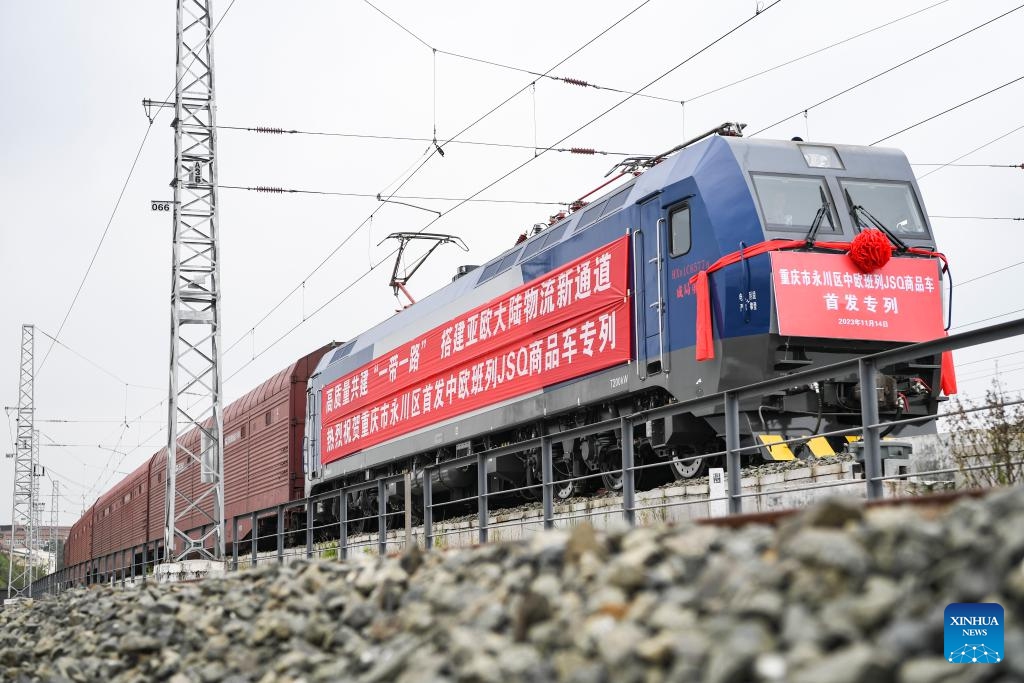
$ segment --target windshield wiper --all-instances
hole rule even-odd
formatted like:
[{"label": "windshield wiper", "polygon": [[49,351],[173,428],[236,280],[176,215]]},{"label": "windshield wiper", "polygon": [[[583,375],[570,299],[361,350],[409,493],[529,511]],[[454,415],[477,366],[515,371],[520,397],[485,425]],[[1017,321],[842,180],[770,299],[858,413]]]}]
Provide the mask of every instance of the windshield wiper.
[{"label": "windshield wiper", "polygon": [[[899,238],[888,228],[865,208],[860,205],[854,204],[848,190],[844,188],[844,192],[855,227],[862,225],[865,227],[873,227],[883,232],[896,247],[898,253],[902,254],[909,249],[908,245]],[[862,216],[867,220],[862,220]]]},{"label": "windshield wiper", "polygon": [[822,201],[813,220],[809,231],[805,238],[807,247],[813,247],[816,235],[824,219],[830,212],[830,203],[823,189],[819,185],[819,191]]}]

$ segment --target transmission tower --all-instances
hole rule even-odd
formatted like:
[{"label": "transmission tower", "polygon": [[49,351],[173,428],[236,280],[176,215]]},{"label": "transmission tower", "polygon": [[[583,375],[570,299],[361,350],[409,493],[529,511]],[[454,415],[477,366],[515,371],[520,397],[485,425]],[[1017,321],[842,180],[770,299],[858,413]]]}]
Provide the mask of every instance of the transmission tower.
[{"label": "transmission tower", "polygon": [[[216,128],[211,11],[212,0],[178,0],[175,98],[174,102],[175,158],[173,186],[173,240],[170,371],[165,528],[165,561],[177,561],[194,557],[222,560],[224,553],[224,513],[221,356],[219,247],[217,199]],[[197,440],[188,439],[193,430],[200,434]]]},{"label": "transmission tower", "polygon": [[[8,598],[31,597],[31,541],[33,534],[32,524],[34,517],[33,507],[34,475],[34,325],[23,325],[20,361],[19,397],[17,411],[15,452],[13,456],[15,460],[14,485],[8,589]],[[24,552],[24,560],[16,565],[19,544]]]},{"label": "transmission tower", "polygon": [[54,571],[58,570],[57,557],[58,553],[57,540],[57,536],[59,524],[59,503],[60,491],[59,481],[51,479],[52,487],[50,513],[50,526],[49,539],[52,549],[54,565]]},{"label": "transmission tower", "polygon": [[40,494],[40,482],[44,472],[40,462],[39,452],[40,446],[40,435],[38,430],[33,430],[32,455],[32,518],[31,525],[32,535],[29,543],[30,555],[29,566],[30,576],[35,577],[35,568],[38,561],[38,552],[41,545],[42,513],[45,507],[43,500]]}]

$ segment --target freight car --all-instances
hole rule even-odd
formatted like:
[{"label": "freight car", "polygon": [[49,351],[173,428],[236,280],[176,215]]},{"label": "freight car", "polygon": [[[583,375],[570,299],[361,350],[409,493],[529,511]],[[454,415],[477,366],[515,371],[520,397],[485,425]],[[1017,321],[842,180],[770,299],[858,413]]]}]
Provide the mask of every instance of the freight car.
[{"label": "freight car", "polygon": [[[621,185],[478,268],[464,268],[452,283],[324,356],[310,380],[307,411],[306,488],[310,495],[406,470],[421,478],[424,466],[442,464],[434,489],[454,500],[474,493],[477,477],[473,468],[444,470],[444,460],[544,434],[553,435],[557,496],[568,497],[581,492],[574,476],[601,472],[606,489],[621,487],[620,445],[616,433],[558,440],[558,432],[912,342],[943,337],[945,273],[913,173],[904,155],[893,149],[741,138],[739,124],[729,124],[654,158],[627,159]],[[860,388],[857,376],[844,376],[741,404],[743,442],[755,459],[793,459],[802,453],[780,441],[805,436],[804,451],[821,457],[845,446],[846,441],[818,434],[860,424],[859,393],[877,391],[884,418],[934,415],[940,400],[940,380],[949,394],[953,369],[936,356],[883,369],[878,387]],[[698,477],[723,448],[724,418],[719,407],[635,425],[634,445],[639,463],[662,463],[677,478]],[[488,492],[519,490],[541,480],[536,449],[488,460]],[[373,512],[365,500],[348,502],[359,515]],[[896,426],[896,436],[934,427]]]},{"label": "freight car", "polygon": [[[226,407],[224,411],[225,476],[225,511],[228,518],[285,503],[303,497],[302,446],[304,441],[306,392],[307,380],[319,360],[337,345],[329,344],[299,359]],[[72,527],[65,548],[65,566],[74,568],[74,580],[97,581],[135,565],[137,572],[163,557],[164,521],[164,504],[166,492],[166,449],[162,449],[95,502]],[[198,482],[198,467],[185,467],[177,473],[179,486],[195,486]],[[238,527],[239,540],[253,532],[247,517]],[[191,528],[201,523],[198,516],[182,521],[183,528]],[[185,437],[187,445],[194,447],[199,434],[193,432]],[[257,536],[265,535],[266,531],[257,529]]]}]

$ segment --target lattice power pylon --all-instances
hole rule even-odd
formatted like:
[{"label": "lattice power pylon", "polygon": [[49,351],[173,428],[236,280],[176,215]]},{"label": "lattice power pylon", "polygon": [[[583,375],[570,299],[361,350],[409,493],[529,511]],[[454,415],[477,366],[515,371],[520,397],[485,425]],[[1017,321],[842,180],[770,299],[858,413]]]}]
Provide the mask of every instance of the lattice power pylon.
[{"label": "lattice power pylon", "polygon": [[[211,11],[212,0],[177,0],[177,44],[174,110],[175,145],[171,314],[171,338],[167,477],[165,520],[165,562],[191,558],[222,559],[224,555],[224,514],[220,292],[216,149],[216,130]],[[198,431],[200,438],[190,440],[191,432]]]},{"label": "lattice power pylon", "polygon": [[16,429],[14,486],[9,569],[8,598],[31,597],[31,567],[34,509],[34,395],[34,325],[23,325],[20,361],[20,371]]},{"label": "lattice power pylon", "polygon": [[33,430],[32,465],[32,519],[31,523],[32,535],[29,543],[30,553],[30,571],[33,578],[35,578],[35,569],[39,559],[39,553],[41,546],[42,514],[45,507],[40,491],[40,484],[44,471],[40,462],[40,434],[38,430]]},{"label": "lattice power pylon", "polygon": [[54,572],[58,569],[57,559],[58,551],[57,545],[59,521],[59,506],[60,490],[59,481],[55,480],[51,480],[52,485],[50,515],[50,526],[49,539],[53,554]]}]

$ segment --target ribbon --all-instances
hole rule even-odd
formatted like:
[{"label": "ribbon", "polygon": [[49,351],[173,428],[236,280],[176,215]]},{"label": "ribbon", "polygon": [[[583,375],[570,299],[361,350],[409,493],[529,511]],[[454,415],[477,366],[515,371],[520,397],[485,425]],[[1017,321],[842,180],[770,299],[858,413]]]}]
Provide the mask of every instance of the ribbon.
[{"label": "ribbon", "polygon": [[945,395],[950,396],[957,393],[957,383],[954,364],[951,350],[947,350],[942,353],[941,362],[941,390]]},{"label": "ribbon", "polygon": [[[696,318],[696,361],[712,360],[715,356],[709,274],[745,259],[769,252],[811,247],[806,240],[772,239],[752,245],[723,256],[705,269],[692,276],[689,282],[695,289],[697,311]],[[951,352],[947,351],[942,354],[941,380],[943,392],[947,395],[956,394],[956,377]],[[813,247],[820,249],[848,253],[852,245],[847,242],[814,242]],[[944,254],[912,246],[901,253],[938,258],[948,267],[948,262]],[[895,253],[898,248],[893,245],[892,249]]]}]

